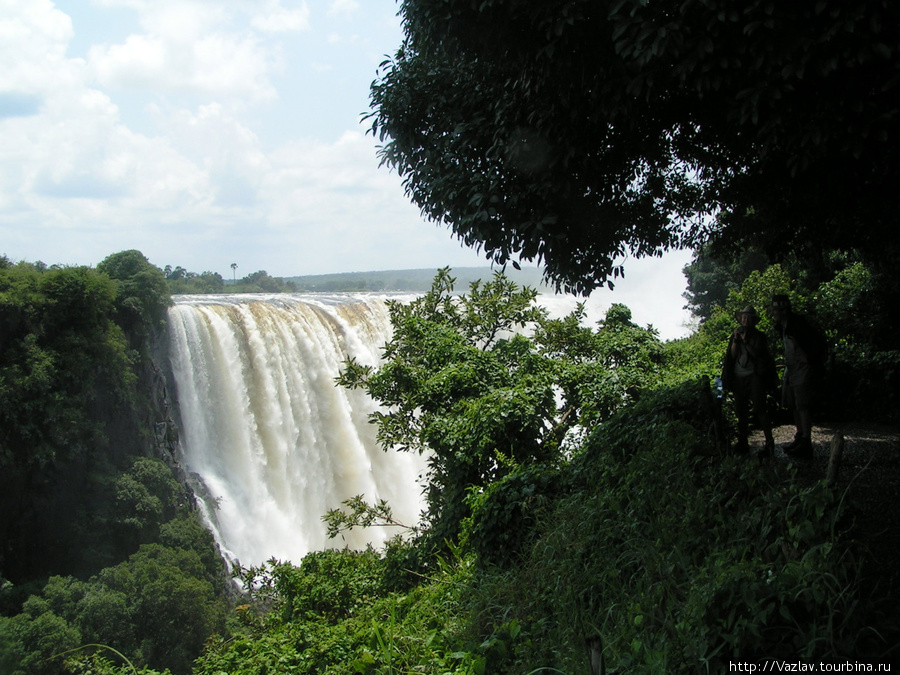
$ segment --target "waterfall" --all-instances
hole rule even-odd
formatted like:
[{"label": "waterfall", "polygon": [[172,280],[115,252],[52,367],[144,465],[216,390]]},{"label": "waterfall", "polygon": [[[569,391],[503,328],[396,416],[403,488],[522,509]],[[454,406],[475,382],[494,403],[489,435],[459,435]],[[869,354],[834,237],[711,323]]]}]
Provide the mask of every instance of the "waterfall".
[{"label": "waterfall", "polygon": [[169,311],[170,356],[182,426],[186,468],[203,483],[208,520],[226,556],[255,566],[272,557],[297,564],[307,552],[333,546],[363,547],[368,543],[378,545],[394,533],[383,527],[348,533],[344,539],[328,540],[322,514],[354,495],[363,494],[367,500],[386,499],[400,523],[415,524],[423,506],[418,476],[424,472],[424,460],[417,455],[381,450],[375,442],[375,428],[367,420],[375,405],[363,392],[345,390],[333,381],[348,355],[365,364],[376,365],[391,329],[384,297],[364,295],[289,295],[179,296]]}]

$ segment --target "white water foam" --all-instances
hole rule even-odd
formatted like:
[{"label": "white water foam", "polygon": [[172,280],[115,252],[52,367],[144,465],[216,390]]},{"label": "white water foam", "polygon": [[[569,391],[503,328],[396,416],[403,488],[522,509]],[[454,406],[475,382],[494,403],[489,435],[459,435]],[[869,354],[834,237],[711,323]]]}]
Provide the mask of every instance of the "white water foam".
[{"label": "white water foam", "polygon": [[425,460],[417,455],[379,449],[368,417],[376,406],[363,392],[344,389],[333,381],[348,355],[364,364],[375,365],[391,330],[384,296],[362,295],[323,296],[251,295],[220,296],[179,296],[169,312],[170,354],[183,430],[183,443],[188,471],[198,476],[217,506],[206,514],[225,555],[245,565],[257,565],[270,558],[298,563],[304,554],[331,546],[361,548],[370,543],[377,546],[397,532],[388,527],[349,532],[344,539],[328,540],[322,515],[359,493],[369,500],[386,499],[400,523],[416,524],[423,506],[419,476],[424,472]]}]

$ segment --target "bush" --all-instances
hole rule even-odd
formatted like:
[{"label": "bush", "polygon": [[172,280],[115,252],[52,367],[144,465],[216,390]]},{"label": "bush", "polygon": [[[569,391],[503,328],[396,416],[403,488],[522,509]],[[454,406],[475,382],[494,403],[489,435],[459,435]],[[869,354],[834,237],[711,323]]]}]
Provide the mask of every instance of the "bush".
[{"label": "bush", "polygon": [[462,539],[473,549],[479,567],[489,566],[508,567],[518,562],[522,554],[529,549],[535,536],[535,526],[541,513],[559,493],[561,480],[559,471],[549,467],[533,466],[522,469],[491,484],[481,491],[473,491],[469,498],[471,514],[464,526]]},{"label": "bush", "polygon": [[[527,650],[531,668],[554,662],[570,672],[586,670],[586,642],[602,644],[608,666],[650,672],[694,672],[705,667],[717,672],[730,660],[766,657],[839,658],[856,654],[865,630],[864,613],[858,603],[858,563],[849,540],[843,535],[842,496],[823,483],[801,486],[794,479],[784,483],[772,469],[736,458],[715,457],[703,431],[705,422],[697,404],[695,386],[650,395],[632,409],[597,429],[571,464],[573,489],[542,514],[530,557],[508,581],[506,616],[518,617],[524,629],[540,635]],[[546,617],[538,623],[528,617]]]}]

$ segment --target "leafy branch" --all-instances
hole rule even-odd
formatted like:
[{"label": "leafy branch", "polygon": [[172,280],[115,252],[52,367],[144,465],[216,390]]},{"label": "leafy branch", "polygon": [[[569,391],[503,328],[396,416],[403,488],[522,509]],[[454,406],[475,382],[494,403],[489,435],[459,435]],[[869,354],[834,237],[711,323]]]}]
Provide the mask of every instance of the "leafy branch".
[{"label": "leafy branch", "polygon": [[341,503],[349,510],[333,509],[328,511],[322,518],[328,527],[327,532],[329,538],[334,538],[343,532],[348,531],[356,527],[399,527],[415,533],[419,531],[417,527],[404,524],[395,519],[391,509],[385,500],[378,500],[375,504],[370,504],[365,501],[362,495],[357,495]]}]

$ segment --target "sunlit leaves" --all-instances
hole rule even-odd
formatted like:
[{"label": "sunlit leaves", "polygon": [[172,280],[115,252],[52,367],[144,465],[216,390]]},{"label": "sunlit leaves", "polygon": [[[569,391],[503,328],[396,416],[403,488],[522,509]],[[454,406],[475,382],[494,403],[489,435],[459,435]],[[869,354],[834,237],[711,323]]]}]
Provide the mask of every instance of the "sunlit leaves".
[{"label": "sunlit leaves", "polygon": [[472,284],[467,294],[455,295],[450,270],[440,270],[430,292],[408,304],[391,303],[392,337],[384,349],[384,363],[376,369],[349,360],[337,381],[343,385],[362,388],[382,406],[372,417],[381,446],[426,453],[429,463],[426,490],[429,523],[438,542],[454,537],[467,512],[466,495],[469,488],[487,485],[522,466],[559,463],[564,457],[563,441],[575,425],[593,425],[628,403],[639,386],[651,386],[661,353],[655,331],[634,326],[628,309],[614,304],[599,331],[581,325],[583,310],[561,320],[550,320],[536,302],[536,291],[518,288],[499,272],[490,282]]}]

